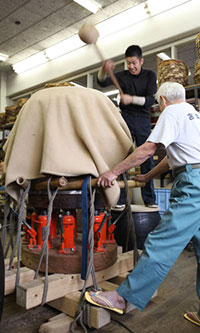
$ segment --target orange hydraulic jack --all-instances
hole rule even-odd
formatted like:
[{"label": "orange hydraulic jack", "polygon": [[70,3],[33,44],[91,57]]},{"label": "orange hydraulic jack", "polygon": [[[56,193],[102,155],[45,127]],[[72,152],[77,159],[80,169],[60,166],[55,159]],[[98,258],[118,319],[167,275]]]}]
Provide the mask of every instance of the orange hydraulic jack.
[{"label": "orange hydraulic jack", "polygon": [[23,228],[25,232],[25,237],[24,241],[26,242],[29,238],[29,243],[28,247],[31,248],[35,246],[36,246],[36,236],[37,234],[35,230],[24,220],[22,221],[23,225]]},{"label": "orange hydraulic jack", "polygon": [[107,237],[107,222],[108,218],[107,217],[107,213],[104,211],[100,210],[99,215],[102,216],[102,221],[100,227],[98,231],[101,232],[102,238],[102,242],[104,243],[106,241]]},{"label": "orange hydraulic jack", "polygon": [[74,216],[70,211],[66,211],[63,215],[60,215],[61,235],[61,247],[59,251],[60,254],[68,254],[75,253],[76,249],[75,242],[74,242],[76,226],[76,220]]},{"label": "orange hydraulic jack", "polygon": [[[94,228],[93,226],[94,234],[94,251],[97,252],[104,252],[105,250],[103,246],[103,239],[101,231],[102,231],[103,227],[106,228],[106,222],[103,226],[102,223],[104,219],[105,215],[105,214],[100,213],[97,211],[95,211],[94,220]],[[105,236],[105,231],[104,233],[104,238]]]},{"label": "orange hydraulic jack", "polygon": [[115,239],[114,238],[114,231],[116,227],[116,225],[112,223],[111,223],[108,228],[108,238],[107,243],[116,243]]},{"label": "orange hydraulic jack", "polygon": [[108,211],[99,214],[102,214],[103,218],[101,225],[98,231],[101,232],[102,232],[102,238],[103,244],[111,244],[116,243],[115,239],[114,238],[114,230],[116,226],[113,224],[111,224],[108,226],[109,221],[112,219],[111,215],[109,211]]},{"label": "orange hydraulic jack", "polygon": [[[38,216],[38,220],[35,219],[34,221],[34,225],[36,223],[38,224],[37,229],[37,244],[36,248],[39,250],[41,249],[43,244],[46,231],[47,219],[47,215],[46,211],[42,211]],[[51,239],[50,237],[48,240],[48,248],[52,248],[52,244]]]}]

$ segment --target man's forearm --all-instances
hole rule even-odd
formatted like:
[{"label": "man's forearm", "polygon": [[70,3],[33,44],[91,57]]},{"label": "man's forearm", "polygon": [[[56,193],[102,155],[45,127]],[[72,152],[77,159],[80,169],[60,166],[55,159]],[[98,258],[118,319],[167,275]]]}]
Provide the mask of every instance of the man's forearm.
[{"label": "man's forearm", "polygon": [[144,144],[139,147],[124,160],[114,167],[112,170],[113,173],[118,176],[128,170],[132,168],[142,164],[144,162],[154,154],[156,149],[156,144],[148,142],[145,142]]},{"label": "man's forearm", "polygon": [[167,157],[164,157],[158,165],[156,166],[146,174],[146,177],[147,181],[148,181],[153,178],[160,175],[165,172],[169,170],[170,169],[169,166],[168,162]]}]

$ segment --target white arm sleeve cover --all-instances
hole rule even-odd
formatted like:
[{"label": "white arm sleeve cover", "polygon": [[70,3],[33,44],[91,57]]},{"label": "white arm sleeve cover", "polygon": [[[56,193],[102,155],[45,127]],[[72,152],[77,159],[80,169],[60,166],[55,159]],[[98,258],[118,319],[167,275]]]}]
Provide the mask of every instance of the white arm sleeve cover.
[{"label": "white arm sleeve cover", "polygon": [[145,97],[141,96],[142,97],[138,96],[133,96],[133,99],[132,104],[136,104],[142,106],[145,104]]},{"label": "white arm sleeve cover", "polygon": [[103,72],[102,68],[101,68],[98,73],[98,77],[99,81],[103,82],[106,78],[107,76],[107,74]]}]

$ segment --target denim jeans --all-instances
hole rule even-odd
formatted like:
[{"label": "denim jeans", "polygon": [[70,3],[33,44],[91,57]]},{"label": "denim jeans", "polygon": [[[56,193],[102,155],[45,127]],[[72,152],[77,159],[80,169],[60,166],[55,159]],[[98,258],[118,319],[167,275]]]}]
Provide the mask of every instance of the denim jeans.
[{"label": "denim jeans", "polygon": [[200,169],[192,169],[190,164],[186,166],[187,171],[180,173],[175,179],[170,196],[170,203],[169,207],[163,215],[159,225],[148,235],[144,245],[144,251],[138,262],[133,270],[127,277],[125,281],[121,284],[117,290],[120,296],[134,305],[141,311],[147,304],[156,290],[164,279],[178,257],[192,238],[197,262],[197,277],[196,290],[200,300]]},{"label": "denim jeans", "polygon": [[[132,137],[133,143],[135,140],[137,147],[138,147],[144,143],[150,134],[151,130],[151,124],[150,120],[149,115],[134,115],[122,112],[122,116],[124,119],[129,128]],[[141,190],[142,198],[145,204],[150,204],[155,203],[155,195],[154,191],[153,180],[152,180],[147,183],[146,182],[146,186],[141,188]],[[141,166],[141,173],[144,174],[150,171],[154,166],[153,158],[149,158],[148,160],[144,162]]]}]

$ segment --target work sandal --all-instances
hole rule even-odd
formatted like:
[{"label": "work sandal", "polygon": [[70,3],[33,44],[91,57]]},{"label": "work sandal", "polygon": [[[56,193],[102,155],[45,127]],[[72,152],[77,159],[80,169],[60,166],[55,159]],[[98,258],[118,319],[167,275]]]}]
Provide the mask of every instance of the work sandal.
[{"label": "work sandal", "polygon": [[184,314],[184,318],[196,325],[200,326],[200,317],[197,312],[188,312]]}]

